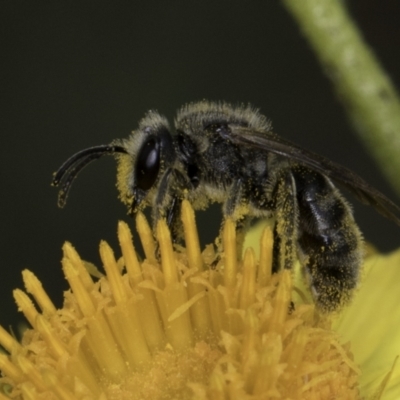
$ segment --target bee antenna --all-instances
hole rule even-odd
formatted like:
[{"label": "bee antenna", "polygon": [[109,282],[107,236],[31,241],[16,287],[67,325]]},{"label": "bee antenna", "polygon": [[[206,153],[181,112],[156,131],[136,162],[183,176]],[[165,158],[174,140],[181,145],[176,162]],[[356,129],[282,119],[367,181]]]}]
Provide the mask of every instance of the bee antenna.
[{"label": "bee antenna", "polygon": [[115,145],[100,145],[85,149],[75,154],[64,162],[58,170],[54,174],[52,182],[52,186],[58,186],[62,180],[63,182],[58,197],[58,206],[61,208],[65,206],[69,191],[74,180],[82,169],[90,163],[104,155],[108,155],[116,153],[128,153],[124,147]]}]

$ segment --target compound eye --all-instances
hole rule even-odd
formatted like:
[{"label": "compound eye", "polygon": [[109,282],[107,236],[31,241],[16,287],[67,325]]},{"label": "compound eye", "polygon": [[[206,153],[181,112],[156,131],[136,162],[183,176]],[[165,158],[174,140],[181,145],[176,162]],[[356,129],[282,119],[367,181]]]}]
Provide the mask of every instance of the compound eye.
[{"label": "compound eye", "polygon": [[160,166],[160,147],[158,143],[155,139],[149,139],[142,147],[137,158],[136,167],[136,179],[137,187],[143,190],[148,190],[152,187],[155,182],[158,175],[159,170]]}]

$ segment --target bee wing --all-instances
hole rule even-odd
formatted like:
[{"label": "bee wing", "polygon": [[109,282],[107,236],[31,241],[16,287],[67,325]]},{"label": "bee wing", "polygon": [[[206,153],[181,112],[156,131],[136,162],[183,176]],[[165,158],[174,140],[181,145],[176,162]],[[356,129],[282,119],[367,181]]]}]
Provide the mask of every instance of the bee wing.
[{"label": "bee wing", "polygon": [[342,185],[351,192],[363,203],[373,206],[377,211],[387,218],[394,221],[398,225],[400,225],[400,207],[398,206],[354,172],[324,157],[310,151],[304,149],[272,133],[255,131],[248,128],[235,126],[231,128],[229,133],[225,132],[224,135],[227,140],[237,144],[253,147],[270,152],[295,161],[327,176],[336,182]]}]

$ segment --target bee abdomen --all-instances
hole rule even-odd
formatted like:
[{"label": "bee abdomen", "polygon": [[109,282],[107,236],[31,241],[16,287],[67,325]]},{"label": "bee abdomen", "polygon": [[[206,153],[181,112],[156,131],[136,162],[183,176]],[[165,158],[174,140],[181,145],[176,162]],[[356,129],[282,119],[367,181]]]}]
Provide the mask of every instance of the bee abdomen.
[{"label": "bee abdomen", "polygon": [[314,296],[319,307],[326,311],[333,311],[349,300],[353,290],[357,285],[362,257],[362,243],[360,231],[354,221],[350,207],[342,197],[327,177],[307,169],[301,169],[300,171],[294,172],[299,210],[299,219],[298,242],[299,248],[311,285]]}]

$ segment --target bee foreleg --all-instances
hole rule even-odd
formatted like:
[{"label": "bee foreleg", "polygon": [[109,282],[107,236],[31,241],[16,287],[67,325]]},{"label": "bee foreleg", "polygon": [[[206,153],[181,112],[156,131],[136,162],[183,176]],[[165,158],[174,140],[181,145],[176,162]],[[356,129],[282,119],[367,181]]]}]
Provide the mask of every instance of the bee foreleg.
[{"label": "bee foreleg", "polygon": [[171,233],[172,239],[174,243],[180,239],[182,235],[179,228],[181,227],[180,213],[182,200],[183,199],[176,194],[180,192],[180,190],[174,190],[174,188],[178,183],[176,176],[175,171],[169,170],[164,175],[159,185],[158,190],[153,209],[152,219],[153,221],[153,229],[155,232],[156,225],[160,218],[166,218],[166,221]]}]

